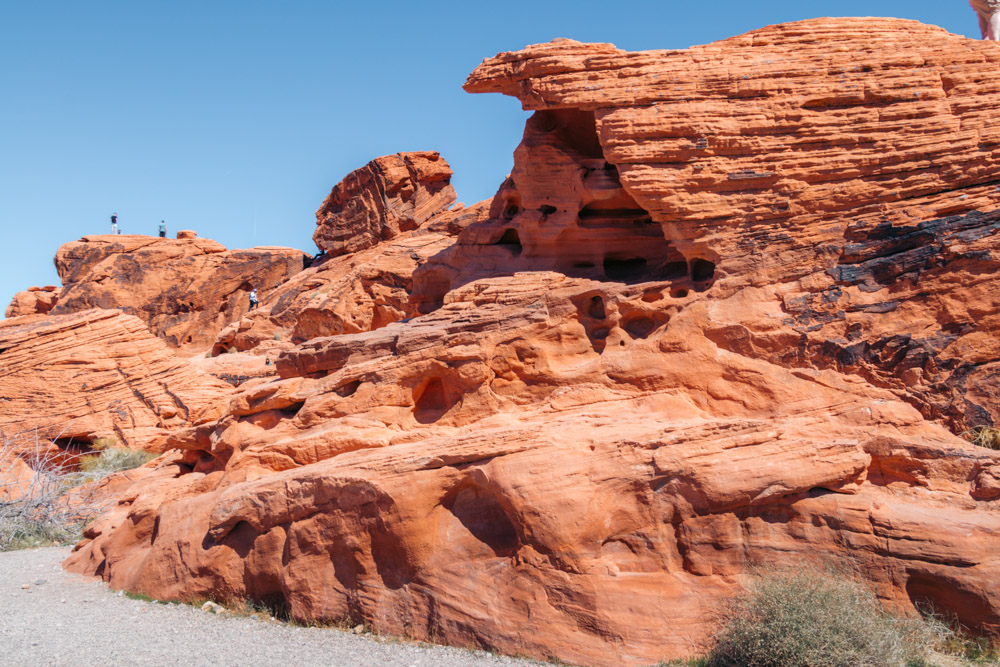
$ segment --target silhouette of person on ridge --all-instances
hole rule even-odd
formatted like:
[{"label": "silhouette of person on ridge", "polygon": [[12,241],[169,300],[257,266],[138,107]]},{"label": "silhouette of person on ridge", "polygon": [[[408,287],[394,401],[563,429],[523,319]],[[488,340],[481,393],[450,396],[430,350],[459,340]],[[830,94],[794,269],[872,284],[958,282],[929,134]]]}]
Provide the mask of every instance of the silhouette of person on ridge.
[{"label": "silhouette of person on ridge", "polygon": [[164,220],[161,220],[161,222],[159,225],[159,237],[162,238],[166,238],[166,231],[167,233],[165,222]]},{"label": "silhouette of person on ridge", "polygon": [[119,234],[117,223],[118,217],[116,212],[111,215],[111,234]]}]

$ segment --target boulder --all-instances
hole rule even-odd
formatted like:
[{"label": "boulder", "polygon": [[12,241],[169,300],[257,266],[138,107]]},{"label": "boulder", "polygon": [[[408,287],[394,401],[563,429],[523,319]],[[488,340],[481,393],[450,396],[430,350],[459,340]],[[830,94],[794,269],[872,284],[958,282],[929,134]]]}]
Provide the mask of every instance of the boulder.
[{"label": "boulder", "polygon": [[209,239],[181,238],[177,240],[136,235],[90,236],[61,246],[54,261],[64,285],[52,313],[61,315],[94,308],[120,309],[141,319],[153,333],[173,347],[208,347],[220,330],[246,313],[249,308],[248,294],[254,287],[262,297],[303,269],[305,254],[289,248],[267,247],[229,251],[222,245]]},{"label": "boulder", "polygon": [[55,286],[46,286],[44,287],[31,287],[27,290],[19,292],[14,296],[11,303],[6,310],[5,317],[10,318],[23,315],[46,314],[55,306],[59,296],[59,289]]},{"label": "boulder", "polygon": [[378,158],[351,173],[335,186],[316,214],[317,228],[313,237],[317,247],[333,256],[356,252],[392,238],[400,233],[417,229],[435,215],[447,210],[457,199],[450,182],[452,171],[447,162],[436,152],[426,151],[395,154]]}]

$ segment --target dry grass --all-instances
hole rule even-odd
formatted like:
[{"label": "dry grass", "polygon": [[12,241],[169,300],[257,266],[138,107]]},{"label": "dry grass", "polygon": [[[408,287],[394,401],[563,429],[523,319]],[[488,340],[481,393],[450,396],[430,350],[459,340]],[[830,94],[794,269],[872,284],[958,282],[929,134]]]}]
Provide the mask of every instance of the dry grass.
[{"label": "dry grass", "polygon": [[[36,434],[16,434],[12,437],[0,432],[0,551],[46,546],[69,544],[79,540],[86,523],[103,510],[108,501],[100,500],[92,493],[76,493],[72,502],[67,502],[65,496],[72,489],[103,478],[112,473],[137,467],[151,460],[151,454],[113,447],[118,441],[99,443],[106,448],[76,460],[52,442],[38,438]],[[26,463],[33,473],[29,477],[16,481],[16,470]]]},{"label": "dry grass", "polygon": [[986,425],[979,425],[959,434],[959,436],[976,445],[982,447],[995,450],[1000,450],[1000,428]]}]

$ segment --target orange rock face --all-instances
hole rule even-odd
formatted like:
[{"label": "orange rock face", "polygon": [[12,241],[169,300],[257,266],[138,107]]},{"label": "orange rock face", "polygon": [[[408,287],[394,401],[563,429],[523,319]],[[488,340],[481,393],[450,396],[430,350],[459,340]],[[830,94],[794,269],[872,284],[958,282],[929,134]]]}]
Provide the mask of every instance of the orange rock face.
[{"label": "orange rock face", "polygon": [[[374,247],[343,255],[318,258],[311,266],[267,294],[262,306],[220,331],[212,349],[213,356],[232,350],[251,350],[264,354],[318,337],[374,330],[393,322],[420,314],[423,305],[414,294],[413,273],[451,246],[456,235],[471,224],[485,220],[489,215],[489,202],[481,202],[470,207],[458,206],[451,210],[439,208],[432,213],[427,208],[421,215],[421,228],[410,233],[403,233]],[[333,190],[337,192],[356,186],[359,173],[371,175],[373,165],[393,162],[399,156],[388,156],[374,161],[365,168],[352,173]],[[416,180],[416,188],[409,201],[430,201],[434,197],[423,189],[426,184]],[[368,194],[358,196],[362,202],[346,206],[352,210],[368,201]],[[402,154],[412,161],[424,154]],[[430,181],[429,188],[439,187],[441,181]],[[438,201],[446,205],[451,203],[453,196]],[[430,164],[446,164],[442,158]]]},{"label": "orange rock face", "polygon": [[11,303],[6,310],[5,317],[10,318],[25,315],[46,314],[54,307],[59,295],[59,289],[55,286],[46,286],[44,287],[32,287],[15,295]]},{"label": "orange rock face", "polygon": [[448,209],[457,199],[450,183],[452,172],[449,165],[435,152],[412,152],[380,157],[350,174],[333,189],[317,213],[317,228],[313,238],[319,248],[334,256],[363,250],[406,231],[416,229],[433,216]]},{"label": "orange rock face", "polygon": [[101,438],[113,438],[124,446],[161,450],[169,430],[217,419],[231,386],[193,368],[173,354],[163,342],[152,336],[141,321],[120,311],[92,310],[69,315],[29,316],[0,321],[0,431],[10,437],[20,434],[82,446]]},{"label": "orange rock face", "polygon": [[287,248],[266,247],[231,251],[212,240],[184,237],[178,232],[178,240],[143,236],[89,236],[61,247],[56,256],[56,266],[64,285],[52,314],[64,314],[92,308],[120,309],[141,319],[154,334],[173,346],[208,346],[220,330],[249,309],[248,293],[254,288],[264,295],[303,269],[303,252]]},{"label": "orange rock face", "polygon": [[[132,484],[116,507],[93,523],[66,567],[160,599],[245,598],[286,606],[295,618],[325,621],[354,618],[386,632],[589,664],[645,664],[695,653],[714,627],[717,604],[738,589],[749,564],[832,557],[850,559],[888,605],[906,611],[928,600],[976,630],[1000,634],[1000,453],[972,446],[952,432],[1000,419],[997,332],[1000,136],[992,125],[1000,86],[988,73],[1000,59],[996,46],[954,37],[937,28],[891,19],[825,19],[778,26],[686,51],[635,53],[563,40],[486,60],[470,77],[467,90],[513,94],[536,112],[528,122],[511,174],[486,212],[449,212],[412,231],[399,229],[354,225],[363,244],[352,252],[341,237],[327,250],[344,253],[293,277],[266,308],[226,334],[226,345],[260,346],[266,327],[299,328],[276,361],[277,376],[243,382],[219,418],[174,430],[167,444],[179,451]],[[360,187],[338,204],[344,211],[372,211],[372,190]],[[312,320],[303,304],[324,294],[320,311]]]}]

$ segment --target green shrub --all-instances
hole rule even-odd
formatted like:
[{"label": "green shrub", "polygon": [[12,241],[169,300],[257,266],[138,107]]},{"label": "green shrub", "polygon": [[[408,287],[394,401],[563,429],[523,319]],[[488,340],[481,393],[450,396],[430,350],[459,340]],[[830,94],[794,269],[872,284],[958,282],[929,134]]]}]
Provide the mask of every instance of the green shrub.
[{"label": "green shrub", "polygon": [[849,571],[812,567],[796,570],[772,570],[755,574],[744,592],[728,604],[706,664],[710,667],[786,667],[792,665],[804,667],[907,666],[929,665],[935,647],[946,638],[947,629],[919,619],[902,619],[886,612],[868,587]]}]

